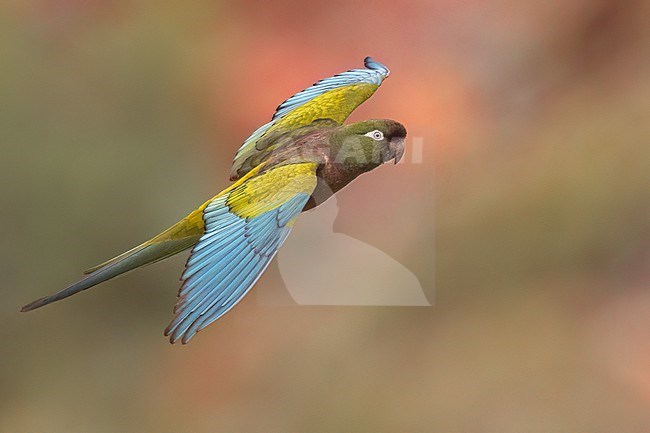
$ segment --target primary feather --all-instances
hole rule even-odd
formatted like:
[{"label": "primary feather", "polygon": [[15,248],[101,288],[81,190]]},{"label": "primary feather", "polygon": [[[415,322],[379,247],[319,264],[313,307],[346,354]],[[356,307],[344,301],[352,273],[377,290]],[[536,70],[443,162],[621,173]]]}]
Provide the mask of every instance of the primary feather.
[{"label": "primary feather", "polygon": [[175,316],[165,331],[172,343],[180,339],[185,344],[199,331],[223,315],[241,300],[262,274],[290,232],[294,220],[302,210],[316,185],[316,163],[301,163],[281,166],[254,176],[211,201],[204,211],[205,231],[192,250],[182,277],[183,284],[179,292],[179,299],[175,307]]}]

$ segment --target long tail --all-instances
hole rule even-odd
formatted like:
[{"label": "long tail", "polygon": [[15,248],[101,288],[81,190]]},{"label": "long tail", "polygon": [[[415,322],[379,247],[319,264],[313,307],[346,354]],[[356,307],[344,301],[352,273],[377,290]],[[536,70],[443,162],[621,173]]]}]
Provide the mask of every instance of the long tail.
[{"label": "long tail", "polygon": [[183,251],[193,246],[204,232],[202,213],[208,202],[206,203],[173,226],[150,240],[106,262],[85,271],[86,277],[64,289],[52,295],[38,299],[22,307],[21,311],[27,312],[65,298],[132,270],[164,259]]}]

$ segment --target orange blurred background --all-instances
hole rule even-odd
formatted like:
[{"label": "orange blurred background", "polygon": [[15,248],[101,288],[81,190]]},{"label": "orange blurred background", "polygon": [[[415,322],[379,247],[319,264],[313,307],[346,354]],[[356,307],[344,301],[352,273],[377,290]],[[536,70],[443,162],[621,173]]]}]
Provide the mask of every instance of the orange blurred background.
[{"label": "orange blurred background", "polygon": [[[453,431],[474,432],[647,431],[650,421],[650,104],[649,1],[522,1],[280,2],[9,0],[0,4],[0,165],[2,301],[0,305],[0,431],[6,432]],[[417,275],[433,308],[272,306],[259,300],[269,291],[288,297],[276,265],[272,265],[250,295],[224,318],[204,331],[187,346],[170,346],[161,335],[170,317],[185,256],[155,265],[35,313],[19,314],[20,305],[68,285],[84,270],[158,233],[227,185],[229,168],[236,148],[287,97],[324,76],[360,66],[367,54],[389,66],[393,75],[350,119],[394,118],[424,143],[423,161],[386,167],[364,176],[340,193],[335,229],[381,249]]]}]

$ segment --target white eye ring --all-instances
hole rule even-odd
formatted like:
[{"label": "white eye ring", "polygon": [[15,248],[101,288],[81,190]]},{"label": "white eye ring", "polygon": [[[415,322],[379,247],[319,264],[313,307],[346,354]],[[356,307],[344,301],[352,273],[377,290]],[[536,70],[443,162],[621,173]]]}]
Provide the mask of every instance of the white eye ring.
[{"label": "white eye ring", "polygon": [[382,132],[378,130],[373,130],[373,131],[366,133],[365,136],[367,136],[374,139],[374,140],[379,141],[384,139],[384,136]]}]

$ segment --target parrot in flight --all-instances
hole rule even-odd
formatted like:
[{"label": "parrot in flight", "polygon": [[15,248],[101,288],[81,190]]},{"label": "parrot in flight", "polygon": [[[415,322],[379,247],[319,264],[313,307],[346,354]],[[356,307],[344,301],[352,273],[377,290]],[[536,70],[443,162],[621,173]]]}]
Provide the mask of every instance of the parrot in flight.
[{"label": "parrot in flight", "polygon": [[23,307],[21,311],[30,311],[67,297],[134,269],[159,261],[191,248],[181,279],[182,283],[174,309],[174,317],[165,330],[172,344],[179,340],[185,344],[197,333],[232,309],[250,290],[265,270],[289,234],[299,214],[320,204],[360,175],[392,160],[396,163],[403,157],[406,129],[401,123],[386,119],[344,124],[345,119],[377,90],[390,71],[385,65],[366,56],[363,69],[352,69],[324,79],[297,93],[278,106],[271,120],[253,132],[236,153],[230,176],[234,183],[203,204],[180,221],[151,239],[120,255],[85,271],[85,277],[55,294],[38,299]]}]

